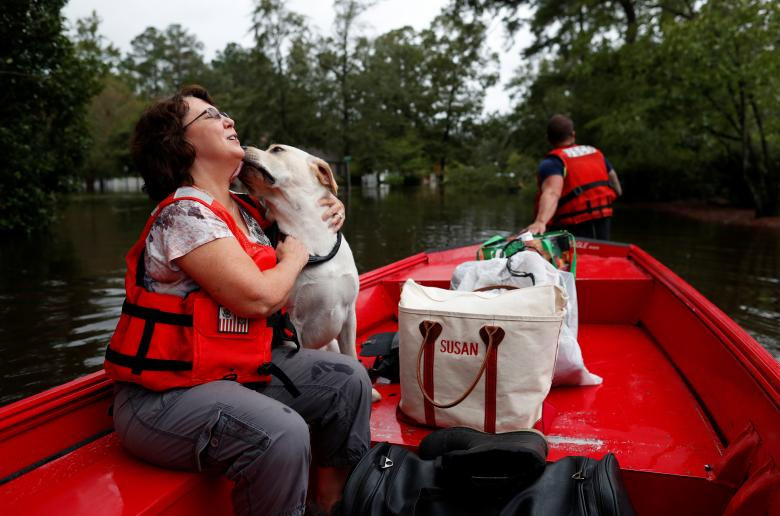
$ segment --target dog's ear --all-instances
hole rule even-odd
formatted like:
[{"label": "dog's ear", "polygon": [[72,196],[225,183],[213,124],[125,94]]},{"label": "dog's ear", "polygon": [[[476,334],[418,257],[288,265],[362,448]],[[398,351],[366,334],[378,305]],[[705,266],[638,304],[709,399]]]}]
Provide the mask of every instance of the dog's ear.
[{"label": "dog's ear", "polygon": [[327,162],[319,158],[314,157],[311,162],[311,166],[316,176],[320,183],[329,188],[331,192],[336,196],[338,188],[333,172]]}]

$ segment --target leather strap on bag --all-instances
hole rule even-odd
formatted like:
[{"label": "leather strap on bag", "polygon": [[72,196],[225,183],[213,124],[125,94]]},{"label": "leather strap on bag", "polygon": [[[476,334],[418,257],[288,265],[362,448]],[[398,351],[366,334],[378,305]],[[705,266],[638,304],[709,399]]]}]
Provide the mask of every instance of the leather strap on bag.
[{"label": "leather strap on bag", "polygon": [[[423,336],[423,343],[418,353],[424,349],[425,368],[424,373],[424,387],[423,392],[429,391],[433,392],[434,386],[433,381],[435,348],[434,345],[436,340],[442,331],[442,327],[440,323],[431,321],[422,321],[419,328]],[[426,399],[424,399],[424,408],[426,424],[430,426],[436,426],[434,406]],[[419,356],[418,356],[417,378],[419,386]]]},{"label": "leather strap on bag", "polygon": [[488,285],[473,290],[473,292],[477,292],[488,291],[497,289],[512,290],[518,289],[518,287],[511,285]]},{"label": "leather strap on bag", "polygon": [[464,393],[453,401],[446,403],[437,403],[427,391],[432,389],[433,374],[432,367],[433,359],[426,360],[425,386],[421,373],[421,367],[424,351],[427,357],[432,358],[433,354],[425,351],[429,349],[433,352],[433,345],[437,337],[441,334],[442,328],[440,323],[426,320],[420,323],[419,328],[423,338],[422,343],[418,351],[416,374],[418,385],[426,401],[436,407],[444,409],[453,407],[462,402],[474,389],[485,371],[490,356],[493,351],[501,342],[505,335],[504,330],[497,326],[483,326],[479,333],[481,338],[487,347],[484,359],[476,376]]}]

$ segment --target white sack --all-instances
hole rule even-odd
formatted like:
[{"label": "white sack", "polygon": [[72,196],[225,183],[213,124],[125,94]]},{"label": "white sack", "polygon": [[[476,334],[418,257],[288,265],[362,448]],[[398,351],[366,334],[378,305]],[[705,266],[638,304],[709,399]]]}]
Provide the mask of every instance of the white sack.
[{"label": "white sack", "polygon": [[[577,299],[575,278],[571,273],[558,270],[537,253],[532,251],[521,251],[508,258],[511,269],[517,273],[532,273],[537,286],[548,285],[557,285],[565,289],[568,299],[564,314],[564,323],[561,330],[553,380],[553,386],[568,385],[594,385],[602,383],[602,378],[589,372],[584,364],[580,347],[577,341],[578,323]],[[530,277],[513,276],[507,268],[507,258],[496,258],[489,260],[464,262],[456,267],[452,275],[451,286],[452,290],[471,291],[487,286],[496,285],[510,285],[522,288],[532,285]]]}]

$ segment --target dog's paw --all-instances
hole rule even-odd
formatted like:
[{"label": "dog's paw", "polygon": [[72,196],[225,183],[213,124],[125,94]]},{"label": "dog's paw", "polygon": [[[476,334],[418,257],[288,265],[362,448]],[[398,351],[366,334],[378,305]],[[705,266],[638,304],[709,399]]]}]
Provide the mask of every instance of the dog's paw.
[{"label": "dog's paw", "polygon": [[372,388],[372,403],[374,403],[380,401],[382,398],[381,394],[374,388]]}]

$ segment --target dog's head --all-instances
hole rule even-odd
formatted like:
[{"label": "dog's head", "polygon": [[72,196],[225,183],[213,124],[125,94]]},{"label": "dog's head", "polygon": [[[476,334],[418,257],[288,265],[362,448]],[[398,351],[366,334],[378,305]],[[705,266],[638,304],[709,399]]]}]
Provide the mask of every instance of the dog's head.
[{"label": "dog's head", "polygon": [[277,144],[273,144],[265,151],[252,147],[245,147],[244,165],[239,176],[240,180],[255,194],[272,195],[277,191],[289,192],[296,189],[311,193],[324,187],[335,195],[338,187],[333,174],[327,162],[294,147]]}]

